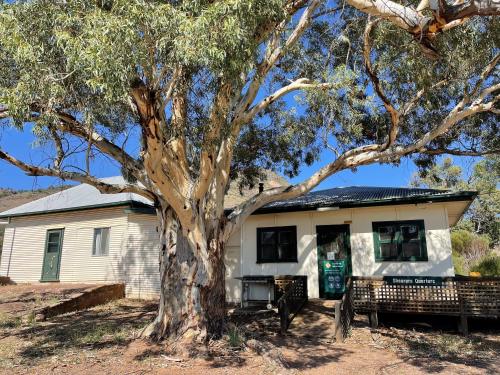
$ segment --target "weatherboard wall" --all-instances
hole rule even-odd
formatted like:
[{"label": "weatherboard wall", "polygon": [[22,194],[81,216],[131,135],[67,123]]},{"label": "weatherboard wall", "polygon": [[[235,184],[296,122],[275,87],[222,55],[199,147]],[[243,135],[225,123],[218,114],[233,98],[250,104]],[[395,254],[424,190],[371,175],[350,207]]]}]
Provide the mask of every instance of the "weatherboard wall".
[{"label": "weatherboard wall", "polygon": [[[116,280],[116,269],[114,261],[119,255],[123,246],[123,236],[127,223],[126,217],[123,213],[123,208],[107,208],[103,209],[29,216],[12,218],[6,229],[6,238],[4,242],[4,254],[0,268],[1,275],[9,276],[15,282],[38,282],[41,276],[47,230],[54,229],[64,229],[59,276],[60,282],[111,282]],[[109,227],[110,231],[109,256],[92,256],[92,249],[94,228]]]},{"label": "weatherboard wall", "polygon": [[125,238],[125,244],[120,258],[117,262],[118,277],[126,283],[126,296],[135,298],[150,299],[158,297],[160,289],[159,260],[159,234],[157,230],[157,219],[156,215],[141,214],[129,214],[127,230]]}]

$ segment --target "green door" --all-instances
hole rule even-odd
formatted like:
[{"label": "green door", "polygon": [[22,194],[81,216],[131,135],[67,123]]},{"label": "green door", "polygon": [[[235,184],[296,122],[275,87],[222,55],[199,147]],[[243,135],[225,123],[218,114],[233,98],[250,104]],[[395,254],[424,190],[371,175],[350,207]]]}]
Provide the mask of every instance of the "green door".
[{"label": "green door", "polygon": [[60,266],[61,252],[63,240],[64,229],[56,229],[54,230],[48,230],[47,233],[45,251],[42,273],[41,281],[59,281],[59,272]]},{"label": "green door", "polygon": [[317,233],[317,245],[318,267],[318,274],[319,278],[318,282],[320,298],[325,298],[324,269],[324,261],[329,260],[344,260],[346,265],[346,274],[351,275],[352,269],[351,265],[350,242],[350,233],[348,224],[342,225],[321,225],[316,227]]}]

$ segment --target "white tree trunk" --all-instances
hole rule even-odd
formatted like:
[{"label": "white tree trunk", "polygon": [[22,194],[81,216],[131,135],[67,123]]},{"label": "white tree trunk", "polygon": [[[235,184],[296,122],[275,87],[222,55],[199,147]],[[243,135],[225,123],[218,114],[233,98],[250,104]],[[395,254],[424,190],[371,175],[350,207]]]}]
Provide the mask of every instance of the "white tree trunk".
[{"label": "white tree trunk", "polygon": [[[161,285],[158,315],[154,321],[143,332],[143,337],[149,337],[155,340],[168,339],[181,339],[201,341],[220,337],[224,326],[225,312],[225,266],[223,260],[223,241],[212,239],[202,236],[200,243],[194,243],[190,236],[185,236],[171,209],[158,209],[160,240],[160,269]],[[210,262],[210,267],[206,267],[200,253]]]}]

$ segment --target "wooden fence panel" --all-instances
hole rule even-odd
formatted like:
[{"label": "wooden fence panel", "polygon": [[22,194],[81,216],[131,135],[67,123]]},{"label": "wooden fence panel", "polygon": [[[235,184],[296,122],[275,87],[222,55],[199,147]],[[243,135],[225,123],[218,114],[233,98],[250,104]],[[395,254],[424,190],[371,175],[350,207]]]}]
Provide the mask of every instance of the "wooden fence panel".
[{"label": "wooden fence panel", "polygon": [[281,334],[286,333],[291,322],[295,316],[308,300],[307,276],[295,276],[287,278],[276,278],[275,280],[276,288],[281,295],[278,301],[278,307],[280,318]]},{"label": "wooden fence panel", "polygon": [[383,312],[418,313],[445,315],[460,315],[490,317],[500,317],[500,278],[447,277],[442,279],[442,285],[399,285],[389,284],[382,278],[354,277],[354,305],[356,310],[360,312],[378,311]]}]

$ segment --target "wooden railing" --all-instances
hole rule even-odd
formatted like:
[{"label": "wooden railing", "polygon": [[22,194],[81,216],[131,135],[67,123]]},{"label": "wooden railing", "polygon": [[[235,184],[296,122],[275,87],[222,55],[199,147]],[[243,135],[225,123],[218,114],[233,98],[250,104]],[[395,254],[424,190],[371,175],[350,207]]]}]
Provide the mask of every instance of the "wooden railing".
[{"label": "wooden railing", "polygon": [[280,319],[280,329],[282,334],[285,334],[292,320],[308,300],[307,280],[307,276],[292,276],[294,277],[282,279],[276,278],[276,282],[278,293],[282,293],[277,302]]},{"label": "wooden railing", "polygon": [[458,276],[442,278],[440,285],[399,285],[389,284],[383,277],[354,277],[354,307],[357,312],[366,312],[370,313],[383,312],[408,313],[417,313],[437,315],[461,316],[461,329],[465,334],[467,330],[467,317],[500,317],[500,277],[466,277]]},{"label": "wooden railing", "polygon": [[353,281],[351,277],[349,277],[346,282],[345,292],[339,304],[336,304],[335,309],[335,335],[337,342],[343,342],[349,333],[350,327],[354,318],[354,296]]}]

